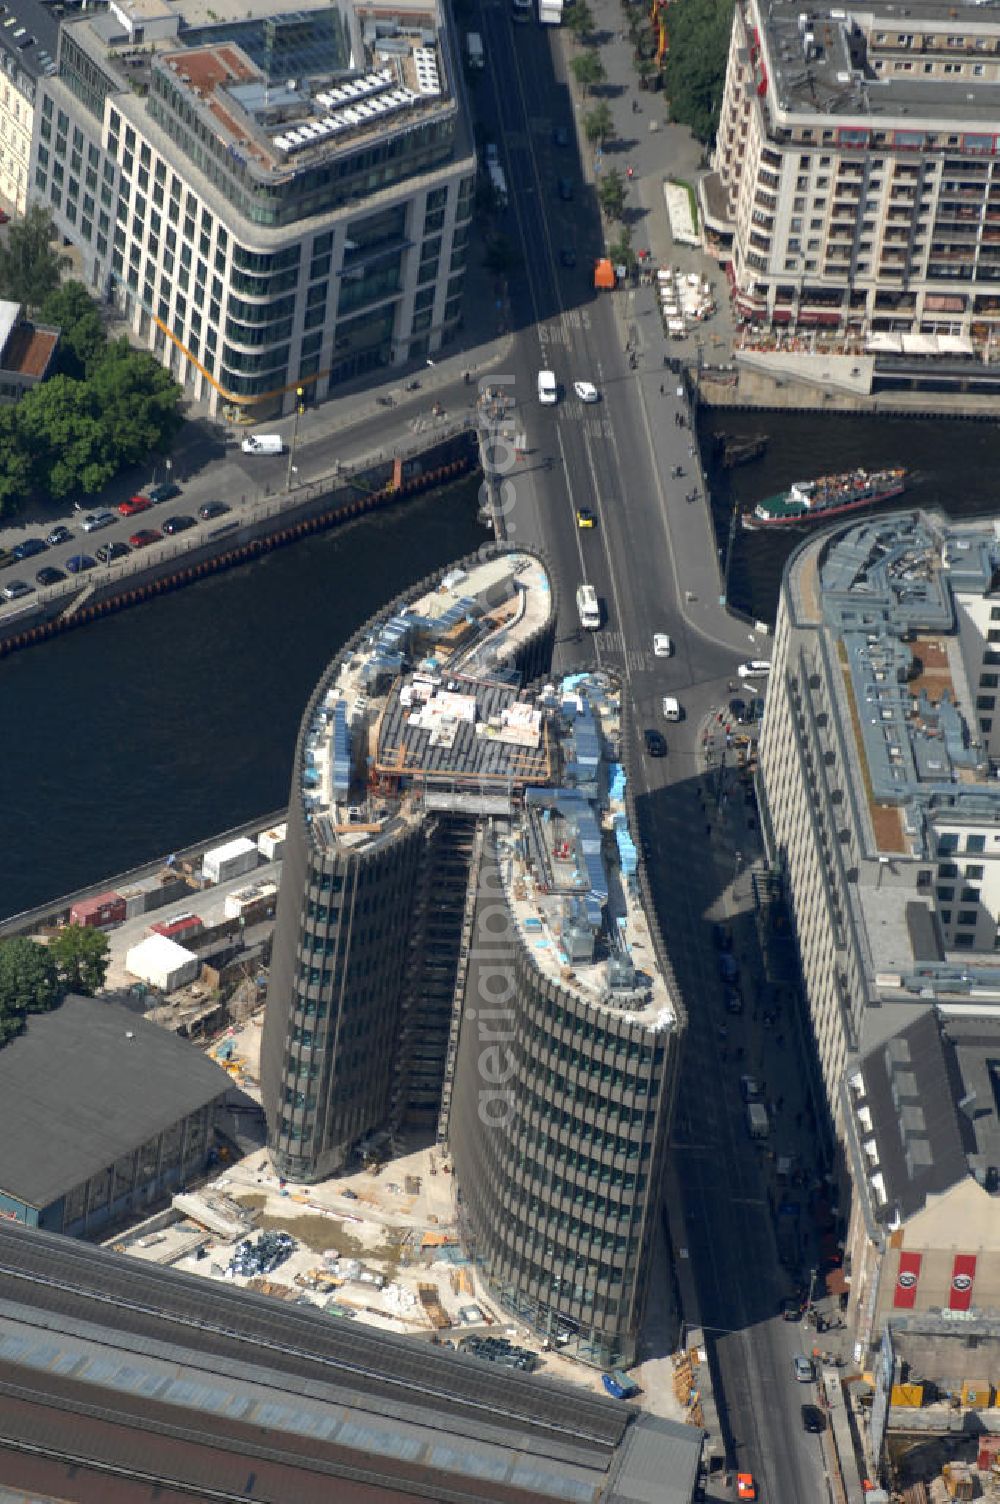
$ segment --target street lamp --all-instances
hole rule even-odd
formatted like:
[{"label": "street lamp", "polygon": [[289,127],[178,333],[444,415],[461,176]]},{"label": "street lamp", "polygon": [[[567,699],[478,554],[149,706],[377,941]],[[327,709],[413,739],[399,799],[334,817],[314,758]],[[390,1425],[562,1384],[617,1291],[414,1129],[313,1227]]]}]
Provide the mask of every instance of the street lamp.
[{"label": "street lamp", "polygon": [[301,385],[296,388],[296,400],[292,435],[289,450],[288,468],[286,478],[286,491],[291,489],[293,474],[297,473],[294,463],[294,457],[297,438],[299,418],[304,408],[305,389]]}]

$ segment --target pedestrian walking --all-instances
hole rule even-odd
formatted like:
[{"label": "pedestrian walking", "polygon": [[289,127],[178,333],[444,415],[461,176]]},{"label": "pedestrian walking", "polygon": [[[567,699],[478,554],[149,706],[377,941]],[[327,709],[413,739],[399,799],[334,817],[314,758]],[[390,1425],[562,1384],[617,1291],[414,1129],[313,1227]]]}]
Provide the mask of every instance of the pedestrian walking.
[{"label": "pedestrian walking", "polygon": [[660,385],[660,395],[665,395],[665,388],[663,382]]}]

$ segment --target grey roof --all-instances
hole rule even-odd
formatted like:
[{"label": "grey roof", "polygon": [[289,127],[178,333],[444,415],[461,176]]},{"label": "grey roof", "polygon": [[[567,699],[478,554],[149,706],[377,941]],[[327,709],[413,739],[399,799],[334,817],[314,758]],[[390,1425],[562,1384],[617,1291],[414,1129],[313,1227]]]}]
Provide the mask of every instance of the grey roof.
[{"label": "grey roof", "polygon": [[0,1189],[32,1206],[42,1208],[197,1109],[224,1095],[232,1084],[224,1071],[191,1045],[114,1002],[71,996],[53,1013],[30,1016],[25,1032],[0,1050]]},{"label": "grey roof", "polygon": [[888,1199],[887,1212],[905,1219],[923,1207],[928,1197],[946,1191],[970,1173],[956,1110],[955,1076],[945,1048],[936,1011],[930,1008],[863,1058],[860,1066],[865,1088],[864,1101],[870,1113],[878,1160]]},{"label": "grey roof", "polygon": [[50,8],[36,0],[3,0],[0,16],[0,48],[14,58],[23,70],[34,78],[54,73],[58,48],[59,26]]},{"label": "grey roof", "polygon": [[[702,1439],[699,1431],[640,1414],[632,1407],[555,1381],[502,1370],[479,1360],[170,1269],[153,1266],[66,1239],[0,1222],[0,1371],[33,1401],[5,1419],[6,1436],[36,1442],[40,1457],[50,1456],[71,1437],[87,1444],[85,1456],[118,1463],[137,1457],[167,1492],[174,1482],[201,1496],[246,1497],[250,1473],[256,1504],[310,1504],[335,1497],[344,1504],[383,1504],[414,1497],[463,1504],[688,1504]],[[63,1497],[78,1499],[63,1459]],[[99,1434],[88,1416],[104,1417]]]},{"label": "grey roof", "polygon": [[996,1062],[1000,1054],[1000,1020],[994,1017],[954,1017],[945,1019],[942,1024],[943,1042],[951,1074],[957,1124],[967,1151],[970,1168],[982,1182],[987,1170],[1000,1168],[1000,1107],[998,1103]]}]

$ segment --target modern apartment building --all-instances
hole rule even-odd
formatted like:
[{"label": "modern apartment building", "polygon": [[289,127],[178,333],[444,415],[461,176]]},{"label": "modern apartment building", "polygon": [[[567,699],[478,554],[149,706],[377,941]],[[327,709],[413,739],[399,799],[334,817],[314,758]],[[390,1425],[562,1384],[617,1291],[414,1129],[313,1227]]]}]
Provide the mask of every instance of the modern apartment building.
[{"label": "modern apartment building", "polygon": [[923,514],[897,514],[867,520],[810,539],[790,558],[783,582],[760,753],[769,860],[784,878],[795,921],[806,1000],[826,1096],[845,1157],[852,1189],[849,1274],[858,1334],[866,1340],[874,1331],[881,1259],[900,1244],[905,1222],[968,1176],[991,1195],[999,1188],[997,1100],[987,1061],[1000,1014],[1000,716],[1000,535],[990,524],[953,528]]},{"label": "modern apartment building", "polygon": [[399,1],[381,9],[313,0],[281,10],[278,0],[218,0],[211,8],[196,0],[117,0],[106,10],[86,12],[61,27],[57,74],[40,85],[30,195],[50,208],[59,231],[79,247],[88,283],[113,301],[186,387],[222,416],[259,418],[292,409],[300,387],[306,400],[320,400],[365,371],[421,357],[438,348],[458,325],[473,203],[475,163],[449,24],[438,4]]},{"label": "modern apartment building", "polygon": [[644,1304],[683,1015],[647,902],[629,824],[625,772],[615,759],[622,734],[621,696],[604,676],[547,684],[556,608],[545,564],[531,553],[500,549],[451,570],[386,608],[334,659],[305,712],[297,748],[262,1051],[262,1084],[272,1157],[280,1174],[302,1183],[328,1176],[402,1127],[436,1128],[452,1159],[462,1234],[500,1304],[568,1350],[597,1364],[631,1361]]},{"label": "modern apartment building", "polygon": [[51,8],[37,0],[9,0],[4,9],[3,23],[0,27],[0,198],[8,209],[18,214],[24,214],[28,202],[29,174],[36,96],[39,79],[55,73],[59,25]]},{"label": "modern apartment building", "polygon": [[987,7],[951,8],[919,0],[905,8],[881,3],[847,11],[826,5],[806,9],[791,0],[739,0],[736,9],[713,166],[718,179],[704,200],[721,205],[712,228],[731,241],[730,277],[737,311],[747,322],[777,326],[938,335],[957,353],[996,335],[1000,311],[1000,22]]}]

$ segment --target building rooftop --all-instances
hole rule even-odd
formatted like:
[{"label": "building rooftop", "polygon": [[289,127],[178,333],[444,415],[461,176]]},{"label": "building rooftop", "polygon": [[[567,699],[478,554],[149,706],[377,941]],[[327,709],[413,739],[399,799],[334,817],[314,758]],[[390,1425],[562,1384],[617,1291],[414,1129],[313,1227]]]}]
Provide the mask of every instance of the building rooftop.
[{"label": "building rooftop", "polygon": [[[784,115],[838,117],[839,145],[870,146],[869,134],[891,127],[887,144],[908,148],[961,146],[972,138],[936,136],[935,129],[941,122],[975,126],[1000,121],[1000,84],[985,73],[975,77],[970,71],[977,58],[992,63],[1000,32],[1000,23],[986,6],[953,7],[913,0],[905,7],[883,2],[852,11],[826,3],[804,9],[799,0],[775,0],[760,9],[762,56],[755,60],[763,95]],[[968,63],[968,76],[942,72],[958,63]],[[858,141],[848,141],[853,126],[860,127]],[[977,148],[992,152],[992,144]]]},{"label": "building rooftop", "polygon": [[117,63],[124,84],[148,92],[151,112],[161,123],[166,110],[192,120],[239,165],[253,167],[255,176],[277,181],[377,138],[381,139],[456,106],[437,5],[397,2],[377,12],[304,0],[285,10],[273,0],[207,5],[191,0],[168,6],[163,0],[115,0],[108,10],[92,14],[74,24],[100,55]]},{"label": "building rooftop", "polygon": [[980,850],[1000,835],[1000,758],[979,726],[977,702],[986,628],[1000,571],[1000,534],[982,523],[957,527],[925,514],[894,514],[870,519],[807,541],[789,564],[788,589],[794,622],[817,633],[817,649],[825,663],[832,714],[822,713],[822,735],[839,749],[836,759],[848,775],[836,796],[845,807],[841,840],[857,842],[857,849],[842,858],[851,869],[846,887],[868,950],[874,984],[884,997],[948,997],[1000,1001],[1000,957],[991,949],[951,953],[947,947],[934,902],[935,866],[929,864],[919,881],[915,870],[920,863],[935,864],[974,834]]},{"label": "building rooftop", "polygon": [[21,69],[33,79],[55,73],[58,44],[58,22],[51,7],[36,0],[4,0],[0,7],[0,50],[6,55],[5,68],[8,73]]},{"label": "building rooftop", "polygon": [[[60,1499],[96,1498],[89,1472],[114,1466],[123,1504],[148,1497],[151,1474],[162,1489],[233,1498],[251,1492],[261,1504],[318,1504],[334,1495],[345,1504],[391,1504],[415,1497],[463,1504],[637,1504],[688,1504],[701,1450],[701,1433],[551,1380],[502,1371],[480,1360],[306,1311],[237,1289],[56,1238],[0,1224],[0,1371],[30,1399],[5,1411],[5,1441],[33,1444],[39,1458],[58,1455]],[[72,1444],[81,1466],[68,1470],[66,1448]]]},{"label": "building rooftop", "polygon": [[596,1003],[635,1013],[648,1024],[676,1022],[674,1005],[657,964],[637,885],[637,855],[625,809],[625,772],[613,757],[620,738],[620,695],[605,676],[578,675],[531,690],[522,687],[513,663],[518,646],[549,623],[553,606],[550,582],[540,559],[524,552],[508,550],[468,569],[453,569],[431,590],[378,619],[359,644],[336,660],[316,694],[302,745],[301,788],[313,841],[357,849],[385,841],[429,807],[507,817],[511,839],[503,869],[511,906],[537,964]]},{"label": "building rooftop", "polygon": [[40,1209],[191,1113],[225,1095],[232,1085],[226,1073],[192,1046],[119,1005],[95,998],[70,997],[51,1013],[30,1015],[24,1032],[0,1050],[0,1190]]},{"label": "building rooftop", "polygon": [[996,1228],[1000,1186],[1000,1114],[993,1072],[1000,1044],[1000,1018],[974,1014],[960,1016],[926,1002],[906,1015],[893,1007],[868,1010],[860,1058],[848,1073],[846,1098],[849,1145],[855,1162],[855,1182],[867,1186],[871,1218],[889,1228],[905,1223],[963,1181],[970,1180],[988,1197],[977,1220],[987,1219]]}]

